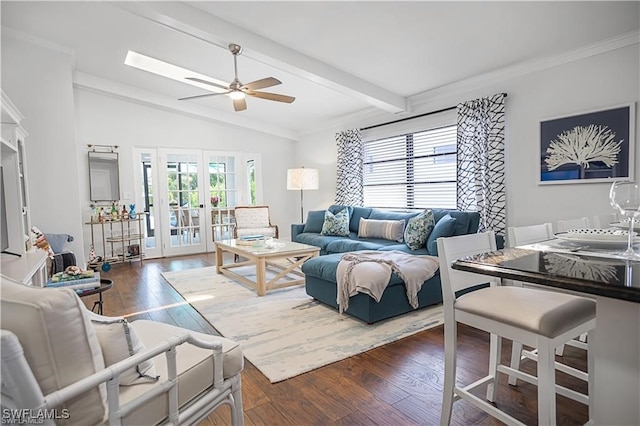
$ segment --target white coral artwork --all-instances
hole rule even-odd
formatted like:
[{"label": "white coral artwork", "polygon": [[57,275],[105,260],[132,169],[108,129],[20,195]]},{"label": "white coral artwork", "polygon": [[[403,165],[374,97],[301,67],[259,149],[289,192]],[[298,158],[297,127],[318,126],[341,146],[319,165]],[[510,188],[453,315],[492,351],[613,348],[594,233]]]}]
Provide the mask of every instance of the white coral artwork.
[{"label": "white coral artwork", "polygon": [[565,131],[558,135],[557,138],[550,142],[545,160],[548,170],[552,171],[565,164],[576,164],[585,168],[589,168],[592,162],[603,162],[608,168],[618,163],[618,154],[620,153],[623,140],[615,141],[616,134],[608,127],[593,124],[586,126],[577,126],[570,130]]}]

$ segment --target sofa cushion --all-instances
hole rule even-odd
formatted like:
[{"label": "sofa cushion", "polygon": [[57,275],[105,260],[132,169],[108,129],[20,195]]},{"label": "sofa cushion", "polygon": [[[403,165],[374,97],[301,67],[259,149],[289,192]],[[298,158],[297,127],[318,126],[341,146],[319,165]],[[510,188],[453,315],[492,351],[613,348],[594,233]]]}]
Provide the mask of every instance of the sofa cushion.
[{"label": "sofa cushion", "polygon": [[413,212],[399,212],[382,210],[376,209],[372,209],[368,219],[387,220],[403,220],[405,223],[405,227],[408,219],[415,216],[419,214],[419,211]]},{"label": "sofa cushion", "polygon": [[[178,378],[178,405],[181,407],[211,385],[213,376],[213,359],[211,350],[199,348],[188,343],[176,347],[176,362]],[[154,321],[143,320],[131,321],[131,325],[147,348],[151,348],[161,343],[172,336],[183,334],[185,329]],[[241,349],[238,343],[221,337],[190,331],[198,339],[210,341],[218,341],[222,342],[223,362],[223,375],[225,379],[242,372],[244,360]],[[166,417],[168,412],[166,395],[161,395],[154,398],[139,409],[134,411],[128,416],[123,418],[123,425],[144,425],[159,424]],[[156,385],[151,383],[147,383],[134,386],[120,387],[120,401],[123,405]],[[166,358],[164,352],[153,359],[155,363],[158,374],[164,378],[168,377]]]},{"label": "sofa cushion", "polygon": [[[376,242],[357,239],[350,239],[342,238],[331,242],[326,245],[325,250],[328,253],[343,253],[352,251],[371,250],[377,250],[385,246],[380,242]],[[385,240],[388,244],[391,241]]]},{"label": "sofa cushion", "polygon": [[[143,352],[147,349],[141,341],[136,332],[131,327],[127,320],[122,317],[108,317],[89,312],[89,316],[94,327],[101,347],[104,358],[105,366],[110,366],[131,356]],[[120,384],[124,386],[157,381],[159,377],[156,373],[155,365],[153,359],[149,359],[126,371],[120,375]]]},{"label": "sofa cushion", "polygon": [[476,233],[478,229],[480,217],[479,212],[441,209],[432,209],[434,214],[436,224],[440,219],[446,215],[449,215],[457,220],[456,227],[453,235],[462,235],[472,233]]},{"label": "sofa cushion", "polygon": [[318,210],[314,211],[309,211],[308,213],[303,232],[312,233],[319,233],[322,231],[322,227],[324,222],[325,210]]},{"label": "sofa cushion", "polygon": [[349,209],[341,209],[338,213],[334,214],[328,210],[325,213],[324,217],[324,221],[321,232],[322,235],[349,236]]},{"label": "sofa cushion", "polygon": [[361,218],[360,221],[358,233],[358,238],[379,238],[393,241],[402,242],[404,229],[405,224],[403,220],[385,220],[367,219]]},{"label": "sofa cushion", "polygon": [[457,219],[454,218],[447,214],[438,221],[435,225],[433,230],[429,236],[427,242],[427,248],[429,252],[432,256],[438,256],[437,244],[436,240],[441,237],[448,237],[453,236],[456,228]]},{"label": "sofa cushion", "polygon": [[351,217],[353,211],[353,207],[352,206],[338,205],[334,205],[336,204],[329,206],[328,211],[329,211],[335,215],[341,211],[346,209],[348,213],[348,216]]},{"label": "sofa cushion", "polygon": [[[301,269],[306,276],[319,278],[335,286],[337,282],[336,276],[338,265],[344,253],[334,253],[310,259],[303,264]],[[398,285],[404,286],[404,282],[400,278],[394,271],[391,276],[388,287]]]},{"label": "sofa cushion", "polygon": [[[3,277],[0,287],[0,309],[2,313],[2,328],[13,332],[19,340],[28,363],[42,392],[46,395],[78,381],[104,368],[104,362],[99,342],[88,316],[86,307],[74,291],[68,288],[51,289],[27,286],[13,282]],[[55,423],[67,425],[101,424],[105,419],[107,411],[106,398],[106,386],[103,384],[72,399],[59,408],[68,409],[71,416],[67,419],[59,419]]]},{"label": "sofa cushion", "polygon": [[404,241],[409,248],[413,250],[417,250],[425,246],[427,240],[429,235],[433,229],[435,222],[433,212],[430,210],[425,210],[407,221],[407,225],[404,232]]},{"label": "sofa cushion", "polygon": [[400,244],[394,244],[381,247],[377,250],[382,251],[401,251],[409,254],[416,255],[430,255],[425,245],[420,248],[421,249],[414,250],[409,247],[404,243]]},{"label": "sofa cushion", "polygon": [[456,220],[456,223],[453,235],[455,236],[460,235],[464,235],[469,233],[470,224],[472,216],[467,212],[454,211],[450,211],[449,215]]},{"label": "sofa cushion", "polygon": [[[327,236],[316,233],[301,233],[296,236],[296,242],[315,246],[321,248],[321,250],[326,250],[327,245],[333,241],[340,241],[348,239],[343,236]],[[351,234],[354,239],[358,237],[354,234]]]},{"label": "sofa cushion", "polygon": [[358,233],[359,222],[361,218],[368,219],[373,209],[365,207],[353,207],[350,222],[350,231]]}]

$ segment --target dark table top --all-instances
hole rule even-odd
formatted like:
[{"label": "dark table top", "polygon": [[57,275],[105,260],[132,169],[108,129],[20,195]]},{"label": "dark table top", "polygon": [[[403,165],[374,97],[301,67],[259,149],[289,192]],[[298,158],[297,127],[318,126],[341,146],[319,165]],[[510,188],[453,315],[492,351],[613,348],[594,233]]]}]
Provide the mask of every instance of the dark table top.
[{"label": "dark table top", "polygon": [[495,252],[461,258],[453,262],[452,267],[454,269],[538,284],[588,294],[640,303],[640,261],[633,261],[617,258],[598,257],[580,253],[565,253],[517,248],[509,248]]},{"label": "dark table top", "polygon": [[82,297],[91,295],[101,293],[111,288],[112,286],[112,280],[105,279],[101,279],[100,282],[100,287],[95,288],[91,289],[85,289],[77,291],[78,296]]}]

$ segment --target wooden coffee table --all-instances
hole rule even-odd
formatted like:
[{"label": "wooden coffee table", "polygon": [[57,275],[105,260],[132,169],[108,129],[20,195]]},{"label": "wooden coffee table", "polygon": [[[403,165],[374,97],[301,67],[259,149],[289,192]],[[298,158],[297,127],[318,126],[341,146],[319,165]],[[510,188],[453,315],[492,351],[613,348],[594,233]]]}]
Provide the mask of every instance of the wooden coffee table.
[{"label": "wooden coffee table", "polygon": [[[304,275],[300,270],[300,266],[308,259],[318,256],[320,251],[319,247],[288,241],[274,239],[274,248],[266,247],[263,241],[257,244],[248,245],[238,244],[238,240],[226,240],[216,241],[216,264],[217,272],[256,289],[257,296],[264,296],[268,290],[303,284],[305,283]],[[254,264],[256,268],[256,280],[254,281],[233,271],[233,269]],[[226,252],[248,259],[246,261],[224,264],[222,255]],[[266,273],[268,268],[278,271],[276,276],[267,281]],[[287,260],[276,264],[275,260]],[[291,279],[292,274],[299,278]]]}]

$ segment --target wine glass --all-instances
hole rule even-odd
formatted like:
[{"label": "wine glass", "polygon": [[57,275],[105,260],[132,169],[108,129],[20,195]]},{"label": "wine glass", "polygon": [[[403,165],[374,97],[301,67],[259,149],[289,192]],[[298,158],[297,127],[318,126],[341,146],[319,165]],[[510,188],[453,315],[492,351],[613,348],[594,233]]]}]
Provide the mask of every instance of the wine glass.
[{"label": "wine glass", "polygon": [[617,181],[612,184],[610,191],[610,203],[613,208],[619,211],[621,215],[627,217],[629,221],[628,242],[627,249],[622,255],[629,258],[637,257],[633,248],[634,230],[634,222],[636,217],[640,216],[640,184],[629,182]]}]

